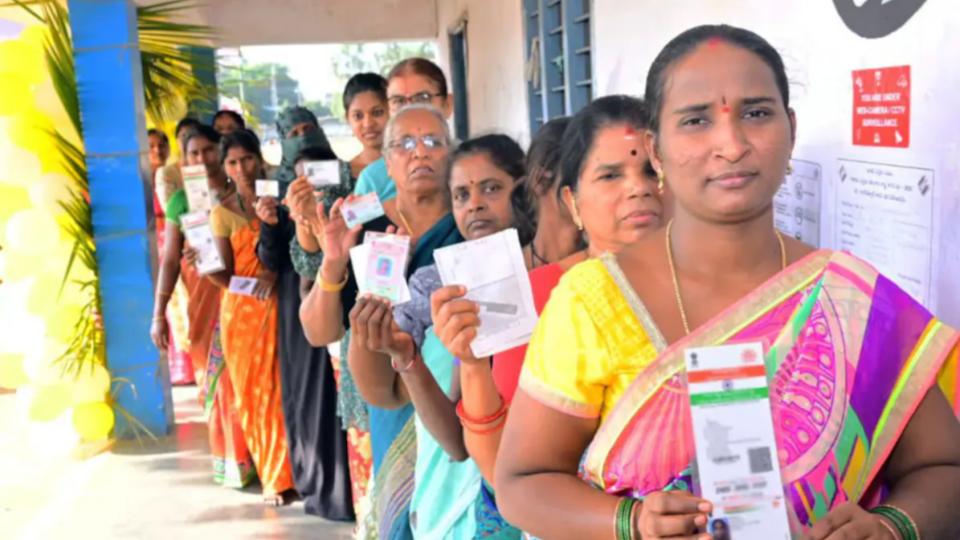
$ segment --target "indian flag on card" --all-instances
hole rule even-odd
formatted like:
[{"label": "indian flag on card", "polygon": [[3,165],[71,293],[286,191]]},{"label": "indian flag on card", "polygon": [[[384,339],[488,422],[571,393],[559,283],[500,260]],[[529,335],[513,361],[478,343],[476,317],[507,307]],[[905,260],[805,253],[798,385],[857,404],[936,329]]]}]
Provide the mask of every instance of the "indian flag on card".
[{"label": "indian flag on card", "polygon": [[714,347],[687,349],[686,354],[688,387],[692,405],[711,405],[768,398],[768,385],[762,343],[752,342]]}]

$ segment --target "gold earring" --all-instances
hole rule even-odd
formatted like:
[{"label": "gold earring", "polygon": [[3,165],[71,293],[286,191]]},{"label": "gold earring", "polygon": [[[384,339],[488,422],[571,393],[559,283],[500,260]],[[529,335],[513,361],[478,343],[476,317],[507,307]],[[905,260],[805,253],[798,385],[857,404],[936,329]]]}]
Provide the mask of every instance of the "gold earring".
[{"label": "gold earring", "polygon": [[792,175],[794,171],[793,166],[792,168],[792,163],[788,161],[786,172],[787,175]]},{"label": "gold earring", "polygon": [[658,185],[658,190],[660,194],[663,194],[665,187],[665,177],[664,173],[660,170],[657,171]]}]

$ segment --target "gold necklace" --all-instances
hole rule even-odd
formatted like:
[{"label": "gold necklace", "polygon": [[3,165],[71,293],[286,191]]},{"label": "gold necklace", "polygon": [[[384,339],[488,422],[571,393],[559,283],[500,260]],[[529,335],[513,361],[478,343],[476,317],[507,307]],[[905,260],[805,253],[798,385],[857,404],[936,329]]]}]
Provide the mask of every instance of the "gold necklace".
[{"label": "gold necklace", "polygon": [[406,231],[407,235],[412,237],[414,233],[412,229],[399,206],[399,199],[396,209],[397,207],[397,212],[402,224]]},{"label": "gold necklace", "polygon": [[[676,303],[680,312],[682,324],[686,335],[690,335],[690,329],[687,316],[681,294],[678,276],[676,269],[672,248],[671,235],[673,219],[667,225],[665,233],[667,254],[674,290]],[[787,268],[787,257],[785,245],[782,234],[776,229],[774,229],[779,245],[781,262],[781,271]]]}]

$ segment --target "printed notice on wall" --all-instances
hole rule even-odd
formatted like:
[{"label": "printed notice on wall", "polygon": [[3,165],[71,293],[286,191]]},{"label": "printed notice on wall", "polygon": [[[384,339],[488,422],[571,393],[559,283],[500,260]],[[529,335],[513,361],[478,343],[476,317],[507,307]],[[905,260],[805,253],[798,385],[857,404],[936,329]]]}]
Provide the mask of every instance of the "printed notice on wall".
[{"label": "printed notice on wall", "polygon": [[934,181],[934,170],[840,159],[838,163],[836,190],[836,246],[868,261],[924,305],[929,305],[931,288]]},{"label": "printed notice on wall", "polygon": [[901,66],[853,71],[853,145],[908,148],[910,141],[910,105],[911,71],[910,66]]},{"label": "printed notice on wall", "polygon": [[791,164],[793,171],[785,179],[774,200],[775,225],[781,232],[814,247],[820,247],[822,184],[822,166],[818,163],[793,158]]}]

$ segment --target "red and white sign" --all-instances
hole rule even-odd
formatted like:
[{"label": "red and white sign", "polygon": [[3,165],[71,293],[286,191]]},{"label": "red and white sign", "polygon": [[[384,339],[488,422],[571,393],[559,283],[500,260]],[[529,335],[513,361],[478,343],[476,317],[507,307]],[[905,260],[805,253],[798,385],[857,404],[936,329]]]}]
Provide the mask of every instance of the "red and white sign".
[{"label": "red and white sign", "polygon": [[892,67],[853,71],[853,145],[908,148],[910,140],[910,105],[911,71],[910,66]]}]

